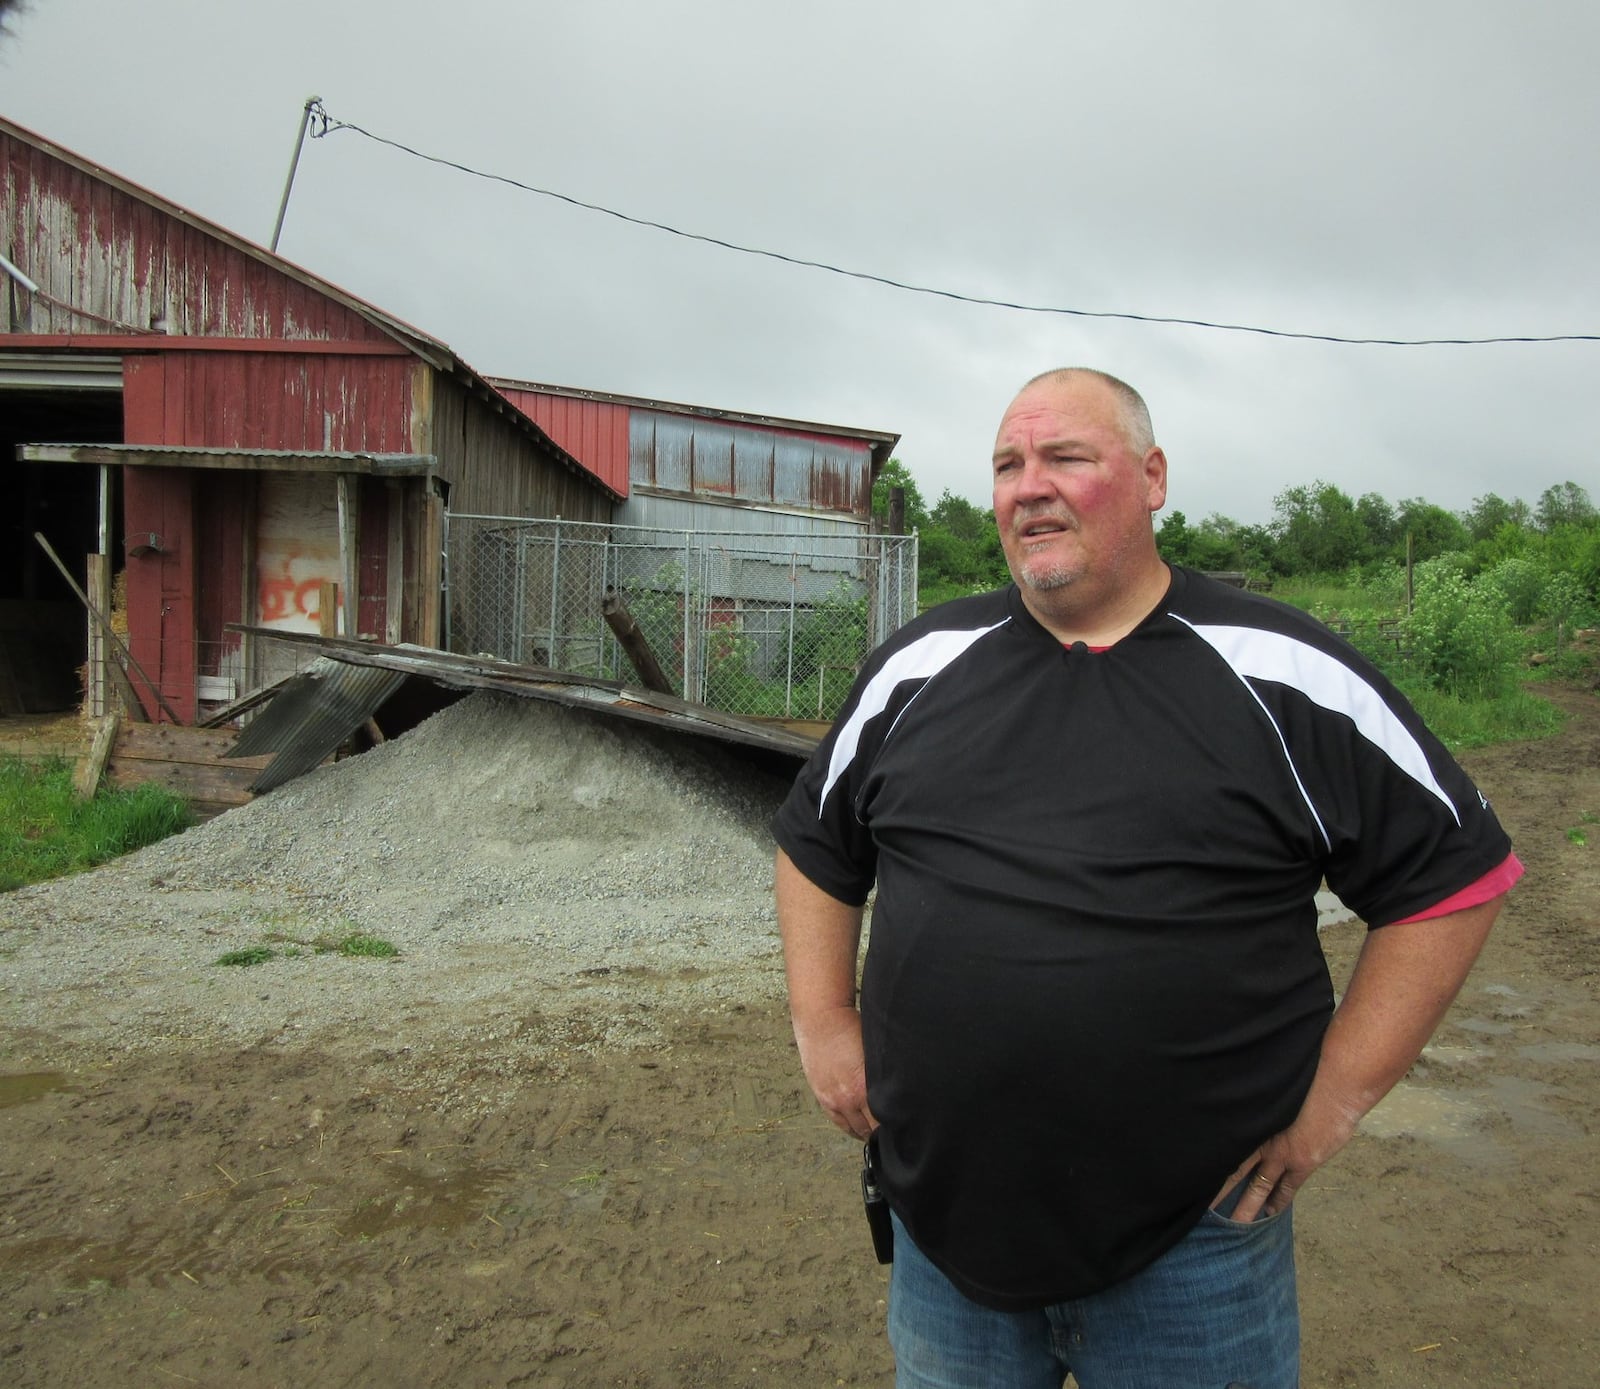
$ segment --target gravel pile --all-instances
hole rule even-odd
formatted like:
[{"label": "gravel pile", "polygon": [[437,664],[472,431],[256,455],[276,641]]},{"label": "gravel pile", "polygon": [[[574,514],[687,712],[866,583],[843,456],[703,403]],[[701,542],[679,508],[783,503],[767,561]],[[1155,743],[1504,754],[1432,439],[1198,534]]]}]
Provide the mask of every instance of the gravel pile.
[{"label": "gravel pile", "polygon": [[[480,1035],[487,1043],[530,1037],[651,1044],[650,999],[717,1009],[755,987],[777,991],[782,977],[770,896],[772,843],[766,826],[788,783],[753,766],[734,750],[539,701],[476,693],[373,752],[320,769],[194,830],[90,873],[0,896],[0,1011],[12,1027],[111,1037],[114,1048],[352,1030],[401,1046]],[[399,947],[395,961],[347,958],[325,948],[358,931]],[[275,951],[271,961],[249,968],[218,965],[223,953],[259,946]]]}]

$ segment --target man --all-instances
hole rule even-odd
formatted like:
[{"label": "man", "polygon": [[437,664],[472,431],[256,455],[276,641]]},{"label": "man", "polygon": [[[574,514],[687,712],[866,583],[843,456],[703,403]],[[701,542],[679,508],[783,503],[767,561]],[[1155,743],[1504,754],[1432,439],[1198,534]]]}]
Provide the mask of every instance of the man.
[{"label": "man", "polygon": [[[873,654],[839,719],[776,817],[778,902],[794,1028],[808,1084],[838,1127],[873,1144],[897,1235],[888,1324],[901,1386],[1059,1386],[1069,1370],[1083,1389],[1294,1389],[1299,1354],[1289,1207],[1297,1189],[1351,1137],[1360,1118],[1406,1073],[1461,985],[1520,866],[1487,803],[1387,681],[1319,623],[1287,607],[1164,564],[1151,520],[1165,500],[1167,463],[1137,392],[1104,373],[1068,368],[1030,381],[1003,416],[994,451],[994,511],[1014,586],[945,605],[910,624]],[[1373,928],[1338,1009],[1316,934],[1314,895],[1324,878]],[[855,976],[863,902],[877,887],[858,1012]]]}]

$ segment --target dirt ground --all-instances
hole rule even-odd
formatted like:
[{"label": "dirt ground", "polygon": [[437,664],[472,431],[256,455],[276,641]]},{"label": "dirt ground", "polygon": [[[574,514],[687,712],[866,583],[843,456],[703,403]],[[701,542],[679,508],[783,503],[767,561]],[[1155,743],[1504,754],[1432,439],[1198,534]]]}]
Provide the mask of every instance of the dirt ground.
[{"label": "dirt ground", "polygon": [[[276,1033],[243,1048],[127,1050],[89,1003],[54,1027],[0,1033],[0,1384],[11,1386],[574,1386],[889,1385],[893,1366],[882,1332],[888,1274],[872,1261],[858,1202],[855,1147],[825,1124],[803,1090],[773,967],[749,965],[739,1001],[697,1011],[657,972],[632,972],[639,1008],[671,1008],[666,1049],[591,1048],[582,1009],[564,1016],[570,1050],[535,1065],[460,1021],[458,1043],[432,1051],[394,1046],[395,1029],[328,1042]],[[1591,1388],[1599,1379],[1600,1287],[1600,1002],[1596,989],[1600,824],[1583,847],[1566,834],[1600,813],[1600,702],[1593,693],[1553,692],[1573,717],[1560,737],[1465,757],[1510,830],[1529,873],[1433,1048],[1297,1205],[1307,1385]],[[1362,931],[1354,922],[1325,933],[1336,980],[1347,972]],[[463,968],[516,971],[517,959],[476,955]],[[480,1073],[500,1099],[471,1103]]]}]

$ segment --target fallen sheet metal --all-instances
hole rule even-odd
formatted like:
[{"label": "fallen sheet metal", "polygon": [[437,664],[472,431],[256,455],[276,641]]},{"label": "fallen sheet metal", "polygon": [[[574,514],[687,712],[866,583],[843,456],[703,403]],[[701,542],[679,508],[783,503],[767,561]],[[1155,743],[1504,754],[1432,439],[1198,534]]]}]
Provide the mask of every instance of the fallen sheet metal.
[{"label": "fallen sheet metal", "polygon": [[248,789],[255,793],[268,791],[319,765],[370,718],[405,680],[403,672],[359,665],[321,656],[303,672],[283,683],[267,708],[246,727],[227,756],[240,757],[276,754]]},{"label": "fallen sheet metal", "polygon": [[[775,753],[786,759],[803,760],[816,748],[818,739],[781,726],[743,718],[667,694],[482,656],[468,656],[410,645],[390,646],[347,638],[285,632],[230,623],[228,630],[316,650],[319,656],[336,664],[423,678],[452,690],[489,689],[526,698],[540,699]],[[281,693],[270,708],[274,712],[285,696]],[[343,737],[361,724],[359,720],[345,729]],[[295,740],[285,734],[285,744]]]}]

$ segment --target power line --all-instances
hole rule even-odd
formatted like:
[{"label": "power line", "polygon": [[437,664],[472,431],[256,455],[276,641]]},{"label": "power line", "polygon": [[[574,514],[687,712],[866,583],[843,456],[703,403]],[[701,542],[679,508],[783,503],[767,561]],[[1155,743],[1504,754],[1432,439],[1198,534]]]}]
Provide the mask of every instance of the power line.
[{"label": "power line", "polygon": [[344,129],[427,162],[613,218],[629,224],[740,253],[869,282],[910,293],[932,296],[967,304],[1039,314],[1190,327],[1279,338],[1349,345],[1418,347],[1427,346],[1462,346],[1600,341],[1600,334],[1510,335],[1479,337],[1421,338],[1353,337],[1175,316],[1032,304],[978,296],[941,288],[910,283],[890,277],[742,244],[631,214],[425,152],[352,123],[332,118],[319,100],[307,105],[316,121],[310,134],[317,139]]}]

